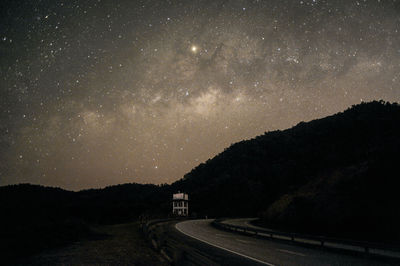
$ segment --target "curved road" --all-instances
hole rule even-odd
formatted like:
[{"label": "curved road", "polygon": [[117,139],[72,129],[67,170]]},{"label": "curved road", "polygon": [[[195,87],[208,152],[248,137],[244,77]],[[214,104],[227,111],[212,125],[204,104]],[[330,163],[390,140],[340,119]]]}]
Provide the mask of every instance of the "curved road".
[{"label": "curved road", "polygon": [[225,224],[232,225],[243,226],[252,228],[257,229],[266,230],[270,231],[279,232],[279,231],[274,229],[263,227],[256,226],[251,223],[251,221],[257,220],[259,218],[238,218],[234,219],[230,219],[224,220],[221,222]]},{"label": "curved road", "polygon": [[399,260],[370,257],[360,254],[359,255],[333,252],[316,248],[297,246],[276,241],[272,241],[220,230],[219,230],[210,225],[213,220],[193,220],[176,223],[175,228],[182,233],[190,237],[231,254],[239,256],[250,264],[259,265],[353,265],[399,265]]}]

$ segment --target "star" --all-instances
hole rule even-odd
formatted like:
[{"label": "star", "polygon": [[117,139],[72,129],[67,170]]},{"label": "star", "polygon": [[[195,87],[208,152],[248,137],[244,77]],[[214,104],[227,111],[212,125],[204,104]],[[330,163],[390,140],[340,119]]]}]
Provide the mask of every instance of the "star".
[{"label": "star", "polygon": [[161,183],[178,180],[195,167],[213,157],[234,143],[274,130],[283,130],[299,123],[340,112],[361,101],[382,100],[400,102],[400,31],[398,27],[398,12],[393,1],[360,1],[360,6],[342,1],[294,1],[289,6],[283,1],[213,1],[161,1],[157,0],[112,2],[106,1],[43,1],[32,10],[32,0],[6,1],[0,32],[0,67],[2,71],[0,89],[0,185],[25,182],[62,187],[75,190],[112,185],[124,182]]}]

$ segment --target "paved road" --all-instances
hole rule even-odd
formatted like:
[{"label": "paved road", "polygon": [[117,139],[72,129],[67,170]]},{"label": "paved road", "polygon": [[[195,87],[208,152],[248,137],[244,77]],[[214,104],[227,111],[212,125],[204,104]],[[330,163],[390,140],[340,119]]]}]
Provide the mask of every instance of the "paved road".
[{"label": "paved road", "polygon": [[[169,253],[167,254],[174,261],[175,265],[218,265],[241,266],[262,265],[244,257],[210,245],[204,242],[197,240],[182,233],[176,229],[176,222],[168,222],[157,225],[157,229],[159,232],[160,237],[165,239],[167,246],[173,246],[173,254]],[[194,259],[187,259],[186,252],[199,255]]]},{"label": "paved road", "polygon": [[242,226],[248,227],[256,229],[274,231],[274,232],[278,232],[280,231],[269,228],[256,226],[251,223],[253,221],[258,219],[260,218],[237,218],[235,219],[231,219],[223,220],[222,223],[231,225]]},{"label": "paved road", "polygon": [[239,256],[246,260],[246,264],[262,265],[260,264],[269,265],[399,265],[399,260],[368,257],[362,254],[359,255],[333,252],[316,248],[302,247],[275,241],[266,240],[257,238],[219,230],[211,226],[212,220],[192,220],[178,223],[174,226],[178,231],[197,240],[224,251],[228,254]]},{"label": "paved road", "polygon": [[[235,219],[229,219],[222,221],[222,224],[245,227],[261,230],[266,230],[274,232],[279,233],[280,231],[268,228],[265,228],[253,225],[251,222],[259,218],[237,218]],[[365,251],[363,247],[357,245],[353,245],[341,243],[336,241],[330,241],[328,240],[324,242],[324,246],[329,248],[333,248],[346,250],[353,251],[363,252]],[[400,259],[400,252],[396,251],[374,248],[369,249],[370,254],[380,255],[387,256]],[[316,245],[320,246],[320,241],[312,240],[305,238],[295,237],[296,242]],[[288,237],[286,237],[280,237],[284,239]],[[278,235],[274,237],[279,238]]]}]

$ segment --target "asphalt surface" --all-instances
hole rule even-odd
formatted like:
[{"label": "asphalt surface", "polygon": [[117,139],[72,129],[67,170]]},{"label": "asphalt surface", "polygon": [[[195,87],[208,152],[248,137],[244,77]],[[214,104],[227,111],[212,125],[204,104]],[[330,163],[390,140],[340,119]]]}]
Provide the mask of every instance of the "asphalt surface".
[{"label": "asphalt surface", "polygon": [[[221,230],[214,228],[211,224],[212,220],[191,220],[178,223],[175,226],[177,232],[169,232],[178,237],[181,243],[187,247],[191,246],[217,264],[224,265],[399,265],[400,261],[395,259],[373,257],[360,253],[334,252],[316,247],[310,247],[298,246],[280,241],[272,241]],[[186,239],[181,236],[186,235]]]},{"label": "asphalt surface", "polygon": [[[268,228],[261,227],[253,225],[251,222],[259,218],[236,218],[234,219],[227,219],[222,221],[222,224],[245,227],[250,228],[261,230],[266,230],[274,232],[279,233],[280,231]],[[340,249],[345,250],[363,252],[365,251],[364,247],[358,246],[357,244],[353,245],[337,242],[339,241],[332,241],[326,240],[323,245],[328,248]],[[383,256],[387,256],[400,259],[400,252],[383,248],[370,248],[369,250],[370,254],[374,255]],[[295,240],[299,243],[311,244],[316,245],[320,245],[319,241],[311,240],[306,238],[296,237]],[[278,235],[274,236],[278,238]]]},{"label": "asphalt surface", "polygon": [[[165,240],[165,246],[172,247],[173,254],[168,253],[167,255],[173,260],[175,265],[227,265],[231,266],[242,265],[246,266],[249,265],[263,265],[263,264],[255,262],[237,254],[226,251],[190,237],[176,229],[176,222],[168,222],[157,225],[157,229]],[[185,258],[185,253],[196,254],[198,258],[190,259]]]},{"label": "asphalt surface", "polygon": [[238,218],[236,219],[231,219],[223,220],[222,223],[232,225],[249,227],[251,228],[265,230],[277,232],[281,232],[280,231],[269,228],[256,226],[251,223],[253,221],[259,219],[257,218]]}]

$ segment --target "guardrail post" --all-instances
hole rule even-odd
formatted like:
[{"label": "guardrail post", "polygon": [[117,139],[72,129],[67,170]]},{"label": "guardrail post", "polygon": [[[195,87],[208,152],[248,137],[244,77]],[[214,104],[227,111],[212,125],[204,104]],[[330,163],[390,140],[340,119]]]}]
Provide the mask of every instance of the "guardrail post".
[{"label": "guardrail post", "polygon": [[324,245],[324,240],[320,240],[321,242],[321,247],[325,246]]},{"label": "guardrail post", "polygon": [[365,246],[364,249],[365,249],[365,253],[367,253],[368,255],[369,251],[369,247]]},{"label": "guardrail post", "polygon": [[295,242],[294,241],[294,237],[295,236],[291,235],[291,241]]}]

